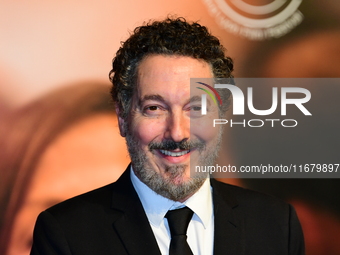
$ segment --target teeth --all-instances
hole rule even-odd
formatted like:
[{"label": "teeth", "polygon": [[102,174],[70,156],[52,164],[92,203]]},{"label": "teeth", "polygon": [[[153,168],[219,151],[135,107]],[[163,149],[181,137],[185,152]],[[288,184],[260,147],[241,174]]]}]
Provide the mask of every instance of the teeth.
[{"label": "teeth", "polygon": [[190,150],[187,150],[178,152],[174,152],[166,150],[160,150],[161,153],[168,156],[177,157],[184,155],[190,152]]}]

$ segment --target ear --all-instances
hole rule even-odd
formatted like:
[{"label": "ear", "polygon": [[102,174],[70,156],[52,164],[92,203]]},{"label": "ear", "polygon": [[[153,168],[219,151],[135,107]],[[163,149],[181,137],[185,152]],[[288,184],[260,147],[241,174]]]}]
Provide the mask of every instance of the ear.
[{"label": "ear", "polygon": [[126,137],[126,132],[125,127],[126,127],[125,123],[126,121],[125,119],[121,117],[121,111],[117,105],[115,108],[115,110],[118,118],[118,122],[120,133],[120,134],[122,137]]}]

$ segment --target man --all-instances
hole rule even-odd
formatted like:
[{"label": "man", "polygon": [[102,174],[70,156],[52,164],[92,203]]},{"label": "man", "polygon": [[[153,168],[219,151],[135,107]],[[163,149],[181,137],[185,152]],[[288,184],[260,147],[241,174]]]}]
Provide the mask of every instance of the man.
[{"label": "man", "polygon": [[[114,85],[112,91],[118,115],[120,132],[126,139],[132,163],[117,182],[64,202],[45,211],[38,218],[34,234],[34,240],[31,254],[205,254],[303,254],[303,239],[300,226],[293,208],[282,202],[270,197],[212,180],[204,173],[190,177],[190,165],[209,165],[214,162],[221,139],[221,130],[211,128],[211,123],[201,116],[201,103],[198,96],[190,93],[190,78],[230,78],[233,67],[231,59],[225,56],[224,50],[217,38],[210,35],[206,28],[196,23],[189,24],[183,19],[167,19],[161,22],[155,22],[137,28],[119,50],[114,60],[110,78]],[[216,118],[224,114],[227,97],[222,95],[224,106],[218,108],[208,103],[209,113],[206,118]],[[184,220],[184,216],[172,216],[178,212],[189,212],[184,233],[176,234],[175,219]]]}]

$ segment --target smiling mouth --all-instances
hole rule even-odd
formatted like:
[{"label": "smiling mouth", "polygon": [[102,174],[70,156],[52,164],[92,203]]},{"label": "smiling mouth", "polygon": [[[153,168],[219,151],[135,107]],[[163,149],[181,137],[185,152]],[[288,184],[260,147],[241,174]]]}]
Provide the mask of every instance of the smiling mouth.
[{"label": "smiling mouth", "polygon": [[166,150],[159,150],[163,155],[175,157],[179,157],[189,153],[190,151],[191,150],[186,150],[177,152]]}]

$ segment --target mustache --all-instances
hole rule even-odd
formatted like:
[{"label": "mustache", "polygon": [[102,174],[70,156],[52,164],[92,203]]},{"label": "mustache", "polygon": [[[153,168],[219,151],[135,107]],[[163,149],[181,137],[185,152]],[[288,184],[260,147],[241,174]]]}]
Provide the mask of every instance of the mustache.
[{"label": "mustache", "polygon": [[148,146],[150,151],[155,150],[173,150],[177,149],[184,150],[191,150],[192,148],[196,148],[200,150],[204,149],[205,147],[205,142],[204,142],[200,140],[193,140],[195,141],[185,139],[179,142],[176,142],[172,140],[165,140],[160,142],[156,142],[154,141],[150,142],[149,146]]}]

